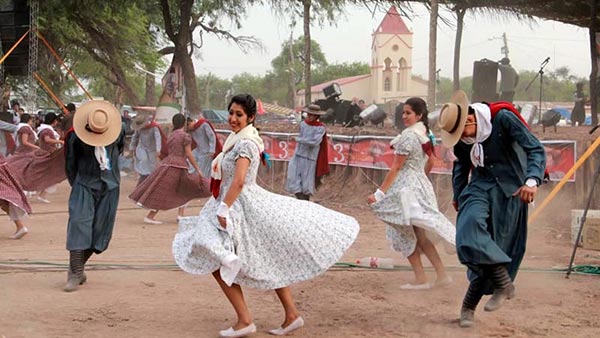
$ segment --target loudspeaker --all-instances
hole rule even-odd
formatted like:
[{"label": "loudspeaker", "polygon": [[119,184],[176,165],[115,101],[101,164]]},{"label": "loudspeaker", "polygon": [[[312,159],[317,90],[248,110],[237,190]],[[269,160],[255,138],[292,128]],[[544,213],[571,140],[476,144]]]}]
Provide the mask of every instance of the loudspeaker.
[{"label": "loudspeaker", "polygon": [[482,60],[474,62],[473,72],[472,87],[473,91],[472,96],[472,102],[483,102],[481,101],[491,102],[498,101],[498,96],[496,91],[498,72],[498,63],[487,59],[482,59]]},{"label": "loudspeaker", "polygon": [[324,88],[323,89],[322,91],[326,98],[335,97],[337,97],[341,95],[342,94],[341,87],[336,83],[332,83],[332,84]]},{"label": "loudspeaker", "polygon": [[[3,52],[7,53],[8,51],[28,29],[30,25],[29,16],[28,0],[0,0],[0,36]],[[27,36],[6,60],[3,64],[5,76],[7,74],[15,76],[20,76],[27,75],[28,62],[29,56],[29,41]]]}]

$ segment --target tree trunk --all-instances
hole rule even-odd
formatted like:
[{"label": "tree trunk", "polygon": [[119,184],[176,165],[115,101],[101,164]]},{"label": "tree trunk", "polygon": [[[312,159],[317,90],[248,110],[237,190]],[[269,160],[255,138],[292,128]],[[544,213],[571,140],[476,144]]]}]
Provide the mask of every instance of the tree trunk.
[{"label": "tree trunk", "polygon": [[305,89],[305,104],[307,105],[311,103],[311,47],[310,24],[310,16],[311,0],[303,0],[303,17],[304,39],[304,58],[305,63],[304,67]]},{"label": "tree trunk", "polygon": [[191,42],[191,17],[194,0],[179,0],[179,23],[176,27],[177,31],[175,29],[170,12],[169,0],[161,0],[161,4],[166,34],[174,45],[174,51],[173,62],[178,63],[181,67],[184,79],[185,93],[187,110],[194,113],[199,112],[201,107],[197,87],[194,67],[190,53],[188,51],[188,47]]},{"label": "tree trunk", "polygon": [[288,84],[288,107],[295,108],[296,82],[296,76],[294,64],[293,36],[293,25],[291,29],[289,45],[289,54],[290,52],[288,71],[289,69],[289,76],[290,76]]},{"label": "tree trunk", "polygon": [[429,110],[434,110],[436,101],[435,95],[436,93],[436,54],[437,50],[436,46],[437,42],[437,25],[438,11],[439,9],[438,4],[438,0],[431,0],[430,19],[429,46],[429,61],[428,84],[428,104]]},{"label": "tree trunk", "polygon": [[204,103],[205,107],[209,107],[211,106],[210,99],[210,88],[212,76],[212,74],[213,73],[209,72],[206,79],[205,96],[205,101]]},{"label": "tree trunk", "polygon": [[[147,106],[156,106],[157,102],[156,98],[155,81],[156,81],[155,76],[149,73],[146,73],[145,90],[145,97],[144,104]],[[152,73],[156,72],[154,67],[149,67],[151,68],[147,70]]]},{"label": "tree trunk", "polygon": [[463,27],[464,21],[464,17],[466,13],[466,8],[457,7],[455,10],[457,17],[457,28],[455,40],[454,54],[453,75],[453,87],[454,91],[460,90],[460,76],[459,72],[460,68],[460,50],[462,39]]},{"label": "tree trunk", "polygon": [[589,35],[590,37],[590,46],[592,66],[591,70],[590,79],[590,89],[591,109],[592,125],[597,125],[598,123],[597,109],[598,103],[598,85],[597,81],[598,69],[598,55],[596,38],[596,34],[598,30],[597,23],[597,4],[596,0],[591,0],[591,11]]},{"label": "tree trunk", "polygon": [[191,56],[187,52],[187,47],[183,51],[175,53],[175,60],[177,60],[181,66],[184,78],[185,93],[187,110],[194,113],[200,112],[201,108],[199,97],[199,93],[197,87],[196,79],[194,67]]}]

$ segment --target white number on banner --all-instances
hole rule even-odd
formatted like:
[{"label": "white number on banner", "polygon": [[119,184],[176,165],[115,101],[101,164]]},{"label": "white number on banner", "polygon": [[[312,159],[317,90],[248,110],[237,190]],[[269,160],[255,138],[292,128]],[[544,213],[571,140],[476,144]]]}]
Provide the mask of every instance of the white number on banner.
[{"label": "white number on banner", "polygon": [[334,162],[339,163],[345,162],[345,157],[343,153],[342,153],[344,149],[343,145],[338,143],[333,146],[334,151],[339,155],[339,157],[335,156],[334,157]]},{"label": "white number on banner", "polygon": [[289,154],[288,153],[288,142],[286,141],[280,141],[279,143],[279,147],[280,147],[283,153],[277,156],[281,159],[288,159]]}]

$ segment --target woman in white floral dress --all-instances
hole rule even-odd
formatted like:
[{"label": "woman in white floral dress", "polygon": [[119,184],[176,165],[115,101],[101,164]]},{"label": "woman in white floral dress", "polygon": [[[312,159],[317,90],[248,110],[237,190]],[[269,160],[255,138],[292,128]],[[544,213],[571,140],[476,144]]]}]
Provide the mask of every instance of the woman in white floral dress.
[{"label": "woman in white floral dress", "polygon": [[302,201],[269,192],[257,185],[256,178],[264,146],[253,124],[256,113],[256,101],[249,95],[236,95],[229,104],[229,122],[232,132],[224,144],[222,153],[212,162],[212,187],[214,197],[209,200],[195,220],[183,219],[173,243],[173,253],[176,263],[185,271],[194,274],[212,274],[235,309],[238,319],[234,326],[220,332],[220,337],[241,337],[257,331],[244,299],[241,285],[264,289],[275,289],[285,311],[285,319],[280,327],[269,332],[276,335],[283,335],[303,326],[303,322],[294,303],[289,285],[312,278],[324,272],[338,260],[355,239],[360,229],[356,219],[307,201]]},{"label": "woman in white floral dress", "polygon": [[402,253],[409,261],[415,273],[415,282],[400,286],[400,288],[421,290],[430,288],[422,265],[421,254],[425,254],[434,267],[437,274],[436,286],[451,284],[451,278],[447,275],[434,243],[441,239],[447,247],[453,248],[455,244],[455,226],[439,211],[432,184],[427,177],[432,165],[433,144],[429,137],[429,132],[426,102],[419,98],[411,98],[406,101],[402,115],[404,123],[407,128],[390,143],[395,153],[393,164],[379,189],[367,199],[377,216],[387,224],[387,237],[393,249]]}]

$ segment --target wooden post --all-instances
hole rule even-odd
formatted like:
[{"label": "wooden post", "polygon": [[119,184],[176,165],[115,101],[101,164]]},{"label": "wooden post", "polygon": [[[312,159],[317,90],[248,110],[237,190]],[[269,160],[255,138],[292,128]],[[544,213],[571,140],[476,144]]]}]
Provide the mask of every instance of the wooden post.
[{"label": "wooden post", "polygon": [[591,110],[592,124],[594,125],[598,124],[597,108],[598,102],[598,85],[597,81],[598,65],[598,53],[596,39],[596,34],[598,30],[597,23],[597,0],[591,0],[590,27],[589,26],[590,48],[592,65],[591,69],[590,80],[590,88]]}]

